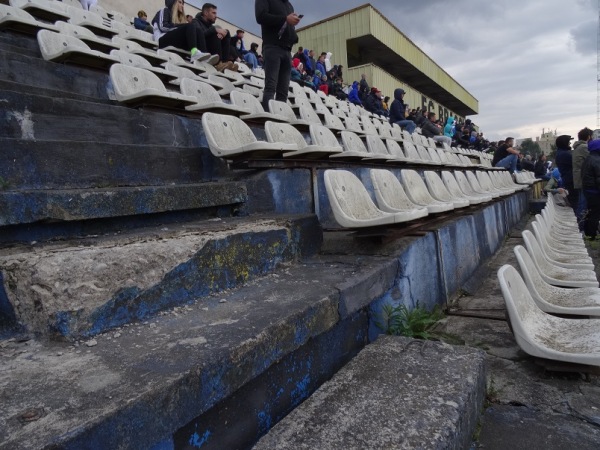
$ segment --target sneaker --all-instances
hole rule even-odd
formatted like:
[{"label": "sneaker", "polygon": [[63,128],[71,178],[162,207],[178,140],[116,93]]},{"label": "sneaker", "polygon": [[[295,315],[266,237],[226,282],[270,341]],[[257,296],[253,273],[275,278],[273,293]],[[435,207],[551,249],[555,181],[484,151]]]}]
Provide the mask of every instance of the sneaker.
[{"label": "sneaker", "polygon": [[220,58],[219,55],[215,54],[214,55],[210,55],[208,59],[205,61],[209,64],[213,66],[216,66],[219,62]]},{"label": "sneaker", "polygon": [[190,57],[190,62],[193,63],[196,61],[201,61],[201,62],[209,59],[212,55],[211,55],[208,53],[204,53],[200,51],[197,51],[195,54]]}]

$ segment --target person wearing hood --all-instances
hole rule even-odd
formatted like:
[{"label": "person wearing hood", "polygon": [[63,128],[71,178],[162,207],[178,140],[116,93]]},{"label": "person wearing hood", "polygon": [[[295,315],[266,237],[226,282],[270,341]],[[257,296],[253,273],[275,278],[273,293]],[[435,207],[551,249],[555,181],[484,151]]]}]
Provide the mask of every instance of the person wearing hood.
[{"label": "person wearing hood", "polygon": [[389,121],[391,125],[396,124],[399,126],[404,128],[411,134],[413,133],[416,127],[415,122],[406,119],[406,109],[403,98],[405,94],[404,90],[400,88],[394,90],[394,99],[390,107],[389,116]]},{"label": "person wearing hood", "polygon": [[314,64],[315,64],[314,58],[310,58],[312,57],[310,55],[312,51],[307,50],[309,49],[304,49],[303,53],[305,58],[304,60],[305,64],[305,70],[310,76],[314,75],[315,68]]},{"label": "person wearing hood", "polygon": [[252,43],[250,47],[250,50],[244,55],[244,59],[248,65],[250,65],[251,68],[254,73],[259,66],[259,56],[257,51],[258,47],[258,43]]},{"label": "person wearing hood", "polygon": [[573,146],[572,156],[573,178],[573,183],[574,189],[577,193],[577,203],[576,214],[580,231],[584,230],[585,217],[587,206],[585,197],[582,190],[581,170],[583,165],[583,163],[589,154],[588,147],[588,142],[592,140],[593,132],[592,130],[586,127],[578,132],[578,139]]},{"label": "person wearing hood", "polygon": [[574,211],[577,209],[578,197],[573,185],[573,177],[572,154],[570,145],[570,141],[574,138],[568,135],[562,135],[557,137],[555,142],[557,149],[555,159],[555,164],[561,174],[565,189],[569,192],[568,199],[570,205]]},{"label": "person wearing hood", "polygon": [[455,120],[451,115],[447,120],[444,129],[444,136],[446,136],[452,139],[455,133],[455,127],[454,122],[455,124]]},{"label": "person wearing hood", "polygon": [[262,48],[264,61],[263,66],[265,73],[265,84],[262,103],[265,112],[269,110],[268,105],[270,100],[274,98],[278,101],[287,102],[291,72],[291,57],[292,47],[299,42],[295,27],[302,18],[294,12],[293,5],[287,0],[255,0],[255,17],[257,22],[261,27],[263,42]]},{"label": "person wearing hood", "polygon": [[362,106],[362,103],[359,97],[359,83],[356,81],[354,81],[351,89],[348,96],[348,101],[353,104]]},{"label": "person wearing hood", "polygon": [[327,74],[324,61],[325,61],[325,55],[323,54],[321,54],[318,59],[315,66],[317,71],[321,72],[321,76]]},{"label": "person wearing hood", "polygon": [[171,46],[185,50],[190,51],[190,62],[208,60],[211,64],[218,62],[217,58],[211,58],[211,54],[207,52],[206,40],[201,30],[193,23],[189,23],[184,12],[184,4],[183,0],[165,0],[165,7],[156,13],[152,21],[154,32],[154,40],[158,42],[159,48]]},{"label": "person wearing hood", "polygon": [[563,187],[563,181],[559,170],[560,169],[556,168],[551,171],[550,177],[544,188],[544,192],[555,194],[565,194],[565,190]]},{"label": "person wearing hood", "polygon": [[598,231],[598,227],[600,220],[600,139],[591,140],[587,143],[589,154],[586,158],[581,169],[582,189],[587,202],[588,214],[584,226],[585,235],[594,241]]},{"label": "person wearing hood", "polygon": [[331,61],[332,52],[327,52],[325,58],[324,62],[326,71],[328,74],[332,69],[333,67]]}]

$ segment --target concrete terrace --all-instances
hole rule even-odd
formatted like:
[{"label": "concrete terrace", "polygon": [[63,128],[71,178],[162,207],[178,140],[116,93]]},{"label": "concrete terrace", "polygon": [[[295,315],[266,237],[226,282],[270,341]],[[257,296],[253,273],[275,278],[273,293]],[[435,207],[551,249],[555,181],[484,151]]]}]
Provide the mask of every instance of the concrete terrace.
[{"label": "concrete terrace", "polygon": [[[211,154],[199,114],[153,106],[132,108],[113,100],[113,86],[107,71],[43,60],[35,36],[1,30],[0,39],[0,169],[0,437],[0,449],[205,449],[250,448],[318,389],[346,374],[357,373],[376,385],[384,368],[374,365],[373,372],[353,372],[379,352],[406,347],[402,340],[376,340],[382,331],[376,325],[384,304],[448,306],[460,297],[458,312],[478,309],[464,294],[484,278],[492,283],[495,275],[481,270],[526,215],[535,190],[495,193],[495,199],[392,227],[359,232],[342,228],[335,220],[323,178],[327,169],[345,169],[358,177],[372,199],[375,195],[369,169],[384,168],[401,179],[403,169],[470,172],[489,170],[478,156],[463,152],[461,164],[421,159],[406,161],[269,159],[248,159],[230,163]],[[438,444],[461,449],[470,444],[484,396],[485,366],[478,330],[497,327],[507,356],[518,354],[499,320],[483,327],[479,321],[451,316],[444,325],[477,349],[431,344],[432,354],[411,347],[410,358],[383,358],[405,375],[417,367],[412,384],[394,387],[419,386],[433,400],[448,394],[444,402],[435,402],[432,415],[415,403],[413,417],[444,417],[443,422],[427,422]],[[487,362],[493,369],[488,380],[488,396],[510,384],[493,371],[505,361],[496,360],[489,344]],[[589,406],[573,396],[571,409],[592,422]],[[479,436],[482,444],[495,416],[488,408]],[[264,124],[250,122],[253,135],[264,140]],[[488,308],[502,315],[497,296]],[[595,393],[595,378],[586,390],[579,384],[578,390]],[[436,352],[455,364],[450,371]],[[435,382],[420,384],[429,374]],[[440,393],[444,385],[457,387]]]}]

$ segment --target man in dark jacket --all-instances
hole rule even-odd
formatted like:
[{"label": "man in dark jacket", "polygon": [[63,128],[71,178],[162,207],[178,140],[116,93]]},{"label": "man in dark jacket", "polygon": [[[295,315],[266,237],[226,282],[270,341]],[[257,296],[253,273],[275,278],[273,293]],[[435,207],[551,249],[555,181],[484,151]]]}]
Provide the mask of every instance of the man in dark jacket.
[{"label": "man in dark jacket", "polygon": [[578,141],[575,142],[573,146],[572,159],[573,181],[573,185],[578,197],[577,203],[576,214],[578,221],[580,231],[584,231],[585,213],[587,207],[585,197],[582,191],[581,171],[583,163],[589,154],[588,147],[588,142],[592,139],[593,131],[586,127],[578,132]]},{"label": "man in dark jacket", "polygon": [[423,135],[428,138],[431,137],[437,142],[445,143],[451,146],[452,142],[451,138],[443,135],[442,129],[435,124],[436,118],[436,113],[432,112],[429,112],[426,120],[421,127]]},{"label": "man in dark jacket", "polygon": [[366,98],[370,91],[369,85],[368,84],[366,80],[366,76],[365,74],[361,74],[361,78],[359,84],[359,96],[360,100],[364,102]]},{"label": "man in dark jacket", "polygon": [[587,201],[588,213],[585,223],[585,235],[595,240],[598,231],[598,227],[600,220],[600,139],[588,141],[588,146],[589,154],[584,161],[581,172],[582,182],[582,188]]},{"label": "man in dark jacket", "polygon": [[261,25],[261,29],[263,41],[263,52],[265,76],[265,84],[262,105],[267,111],[269,100],[274,98],[279,101],[287,102],[291,72],[291,55],[292,47],[299,41],[294,27],[300,22],[301,17],[294,13],[294,8],[288,0],[255,0],[255,15],[257,23]]},{"label": "man in dark jacket", "polygon": [[374,114],[384,115],[385,113],[382,103],[381,98],[381,92],[377,88],[373,87],[368,95],[365,99],[363,103],[364,108],[368,111]]},{"label": "man in dark jacket", "polygon": [[[514,141],[514,137],[507,137],[504,142],[497,149],[494,154],[492,162],[492,166],[497,167],[501,167],[507,169],[512,173],[516,171],[518,159],[519,159],[520,151],[513,147]],[[462,131],[468,131],[468,128],[466,128]]]},{"label": "man in dark jacket", "polygon": [[576,211],[578,200],[578,193],[574,190],[573,179],[572,154],[570,145],[570,141],[574,138],[568,135],[561,135],[556,138],[556,144],[557,150],[556,152],[555,163],[560,172],[564,187],[569,193],[567,197],[569,203],[575,212]]},{"label": "man in dark jacket", "polygon": [[416,128],[416,124],[412,121],[406,119],[405,109],[405,105],[403,99],[405,92],[403,89],[399,88],[394,90],[394,99],[390,107],[389,116],[389,120],[392,125],[395,124],[405,128],[408,132],[412,134]]},{"label": "man in dark jacket", "polygon": [[219,56],[219,62],[215,67],[218,71],[222,71],[226,69],[237,71],[239,66],[230,62],[230,44],[231,38],[228,30],[215,25],[217,17],[217,8],[214,4],[206,3],[202,7],[201,12],[196,15],[194,23],[201,31],[204,36],[206,44],[206,50],[211,54]]}]

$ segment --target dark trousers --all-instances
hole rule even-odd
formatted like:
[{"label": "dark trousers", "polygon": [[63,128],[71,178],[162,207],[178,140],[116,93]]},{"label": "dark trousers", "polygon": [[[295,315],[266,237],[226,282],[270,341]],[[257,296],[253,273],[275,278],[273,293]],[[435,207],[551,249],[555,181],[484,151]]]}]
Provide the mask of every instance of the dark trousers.
[{"label": "dark trousers", "polygon": [[159,48],[171,46],[185,50],[190,50],[193,48],[197,48],[204,52],[205,52],[206,44],[204,35],[199,27],[195,26],[193,22],[182,25],[168,32],[159,39]]},{"label": "dark trousers", "polygon": [[587,203],[588,211],[588,215],[585,222],[585,235],[594,238],[596,237],[600,220],[600,194],[596,194],[585,192],[584,193]]},{"label": "dark trousers", "polygon": [[203,36],[205,40],[205,48],[198,47],[201,51],[210,53],[211,54],[218,54],[220,57],[220,61],[229,61],[230,57],[230,36],[229,32],[223,39],[219,39],[217,35],[215,34],[207,36]]},{"label": "dark trousers", "polygon": [[269,111],[268,106],[269,100],[274,98],[278,101],[286,102],[288,97],[289,88],[291,73],[291,51],[282,47],[270,45],[263,46],[263,51],[265,78],[265,85],[263,93],[263,106],[265,111]]}]

